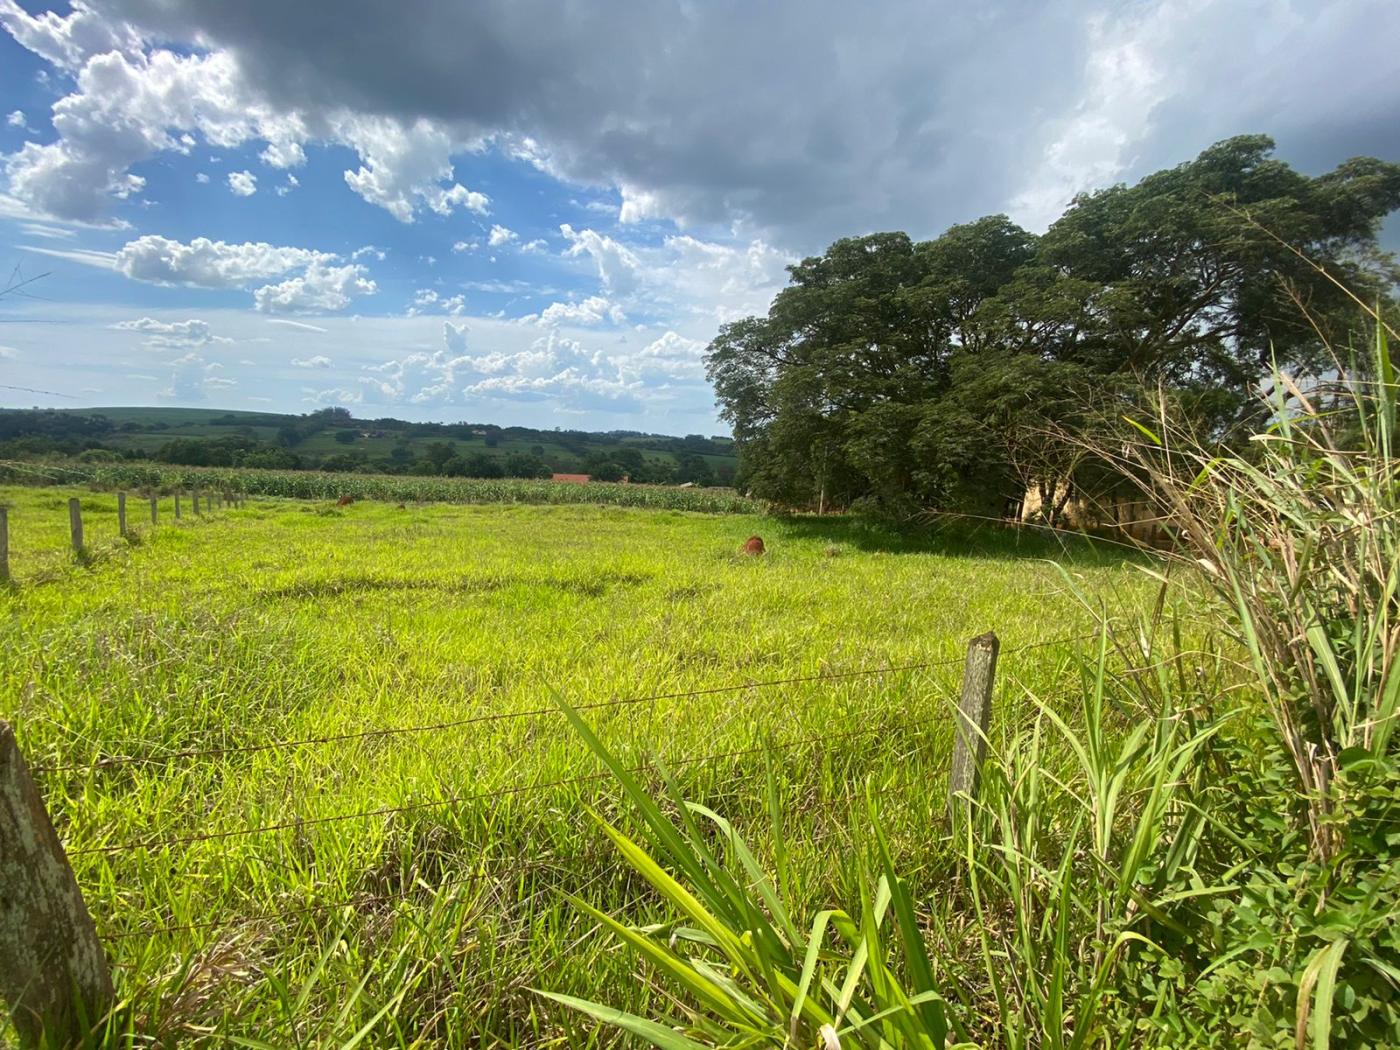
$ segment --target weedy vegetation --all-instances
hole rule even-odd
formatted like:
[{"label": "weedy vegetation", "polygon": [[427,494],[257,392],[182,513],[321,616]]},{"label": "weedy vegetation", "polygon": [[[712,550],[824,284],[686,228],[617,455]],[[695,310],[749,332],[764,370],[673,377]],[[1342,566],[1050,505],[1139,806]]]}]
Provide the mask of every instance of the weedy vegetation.
[{"label": "weedy vegetation", "polygon": [[[846,860],[846,907],[790,908],[780,861],[765,869],[732,824],[667,781],[665,812],[573,712],[576,731],[608,764],[642,817],[639,839],[595,816],[614,848],[672,905],[673,921],[651,930],[629,929],[583,901],[578,906],[635,951],[675,1004],[660,1024],[600,1002],[542,993],[657,1046],[1004,1047],[1182,1046],[1385,1047],[1400,1045],[1400,864],[1400,775],[1390,743],[1396,714],[1397,476],[1393,452],[1396,388],[1386,329],[1377,315],[1373,351],[1334,381],[1303,389],[1285,374],[1275,374],[1267,426],[1244,451],[1223,454],[1175,425],[1165,399],[1155,427],[1133,420],[1142,441],[1104,450],[1158,507],[1177,540],[1162,566],[1145,569],[1159,584],[1156,598],[1126,624],[1105,614],[1097,644],[1079,653],[1077,702],[1054,703],[1021,682],[1022,709],[997,739],[975,807],[904,871],[887,846],[888,813],[869,791],[865,833]],[[784,825],[777,803],[763,835],[783,855]],[[1195,600],[1171,608],[1183,587]]]},{"label": "weedy vegetation", "polygon": [[[1225,451],[1175,426],[1169,409],[1133,420],[1133,436],[1101,451],[1157,505],[1176,542],[1163,555],[962,528],[916,533],[858,518],[770,518],[607,507],[326,505],[267,499],[54,569],[21,544],[4,602],[6,716],[16,722],[116,966],[120,1000],[93,1042],[270,1046],[654,1045],[660,1047],[1313,1047],[1400,1047],[1400,781],[1392,741],[1397,702],[1396,387],[1385,327],[1336,382],[1303,386],[1280,373],[1261,433]],[[966,810],[945,808],[953,699],[965,639],[993,626],[1006,646],[979,793]],[[66,501],[64,490],[11,490],[11,528]],[[765,537],[763,557],[737,553],[751,534]]]}]

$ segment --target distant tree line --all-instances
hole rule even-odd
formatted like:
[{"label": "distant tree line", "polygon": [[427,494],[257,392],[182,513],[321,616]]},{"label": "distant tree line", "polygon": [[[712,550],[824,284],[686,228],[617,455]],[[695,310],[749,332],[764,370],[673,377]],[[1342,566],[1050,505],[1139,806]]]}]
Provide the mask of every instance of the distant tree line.
[{"label": "distant tree line", "polygon": [[[170,431],[172,423],[157,416],[148,421],[115,421],[103,414],[55,410],[0,410],[0,458],[70,456],[90,461],[147,459],[176,465],[240,467],[495,478],[504,477],[539,478],[557,471],[585,472],[601,480],[629,479],[642,484],[729,484],[735,479],[732,463],[713,467],[702,455],[733,456],[731,440],[699,436],[674,437],[629,431],[596,433],[471,424],[411,423],[395,419],[356,420],[346,409],[335,406],[299,416],[233,412],[204,419],[198,426],[226,431],[214,437],[174,436],[152,448],[131,443],[132,435]],[[308,451],[305,443],[329,430],[337,451]],[[367,438],[393,441],[386,455],[372,455],[362,446]],[[544,444],[563,448],[570,458],[554,463]],[[642,448],[618,443],[629,440],[644,443],[648,452],[670,452],[671,456],[647,455]],[[529,444],[528,450],[499,450],[501,443]],[[480,442],[480,451],[462,451],[460,443]],[[259,431],[275,433],[274,440],[259,437]]]},{"label": "distant tree line", "polygon": [[1000,215],[953,227],[936,239],[919,243],[899,232],[845,239],[789,268],[791,279],[766,314],[725,325],[707,349],[707,370],[740,451],[739,486],[763,497],[798,506],[867,504],[891,510],[933,507],[1002,515],[1017,509],[1028,490],[1039,489],[1044,513],[1052,519],[1072,492],[1109,484],[1083,439],[1115,428],[1145,390],[1166,388],[1203,431],[1224,439],[1258,413],[1258,392],[1274,361],[1298,374],[1324,374],[1333,364],[1330,347],[1345,347],[1359,313],[1338,284],[1369,300],[1390,296],[1400,271],[1376,241],[1381,221],[1400,205],[1400,165],[1359,157],[1312,178],[1275,159],[1270,138],[1246,135],[1218,143],[1190,163],[1081,197],[1041,236]]}]

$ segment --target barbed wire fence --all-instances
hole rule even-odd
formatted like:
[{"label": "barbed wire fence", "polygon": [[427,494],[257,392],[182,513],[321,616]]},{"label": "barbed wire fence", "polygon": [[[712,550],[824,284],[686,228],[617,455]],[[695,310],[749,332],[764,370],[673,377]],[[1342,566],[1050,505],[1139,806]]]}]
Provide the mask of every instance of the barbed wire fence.
[{"label": "barbed wire fence", "polygon": [[[173,518],[178,521],[183,519],[182,498],[188,500],[193,517],[197,519],[210,515],[226,507],[241,508],[246,500],[244,494],[233,488],[200,489],[196,487],[174,489],[170,496],[173,501]],[[73,558],[81,564],[92,557],[93,549],[85,533],[83,517],[83,500],[79,497],[70,497],[67,502],[69,522],[69,544]],[[11,530],[10,508],[0,502],[0,585],[12,582],[10,550]],[[139,530],[134,521],[128,521],[128,490],[120,489],[115,492],[118,541],[134,540]],[[0,465],[42,480],[54,480],[64,468],[32,467],[7,461],[0,461]],[[154,488],[137,496],[147,504],[151,530],[160,525],[159,507],[161,500]]]},{"label": "barbed wire fence", "polygon": [[[429,885],[419,881],[393,892],[361,893],[297,905],[284,900],[242,914],[99,931],[86,906],[68,858],[105,858],[136,854],[161,857],[202,844],[227,842],[474,805],[516,797],[533,797],[614,778],[606,769],[327,814],[292,817],[201,832],[167,829],[140,837],[65,847],[54,830],[36,780],[93,777],[124,769],[164,771],[176,765],[220,762],[252,754],[300,752],[339,743],[415,737],[476,726],[541,720],[565,714],[561,703],[512,711],[484,712],[425,723],[367,727],[343,732],[150,754],[107,755],[27,766],[9,725],[0,720],[0,881],[6,888],[7,906],[0,909],[0,958],[16,946],[22,949],[8,963],[0,959],[0,991],[10,1002],[23,1038],[22,1016],[30,1018],[45,1038],[76,1033],[81,1018],[99,1015],[113,1000],[106,944],[283,922],[348,908],[363,909],[394,904],[428,892],[434,899],[469,892],[489,876],[483,862],[471,873]],[[954,728],[946,811],[950,819],[975,796],[978,772],[985,753],[997,656],[1079,645],[1099,635],[1085,634],[1031,642],[1002,650],[994,633],[972,639],[965,656],[722,684],[586,702],[572,707],[580,713],[658,706],[660,702],[948,669],[963,665],[960,693],[939,697],[950,704]],[[945,728],[921,711],[839,732],[809,733],[778,741],[766,739],[749,747],[677,756],[660,764],[669,770],[724,766],[727,789],[768,774],[768,756],[807,748],[819,752],[858,738],[882,734],[922,748],[933,730]],[[553,859],[513,858],[511,878],[558,865]],[[632,775],[654,772],[658,761],[642,760],[625,767]],[[76,946],[66,954],[44,950],[55,943]],[[765,759],[748,769],[734,770],[742,760]],[[877,795],[897,787],[865,788]],[[595,865],[594,880],[609,874]]]}]

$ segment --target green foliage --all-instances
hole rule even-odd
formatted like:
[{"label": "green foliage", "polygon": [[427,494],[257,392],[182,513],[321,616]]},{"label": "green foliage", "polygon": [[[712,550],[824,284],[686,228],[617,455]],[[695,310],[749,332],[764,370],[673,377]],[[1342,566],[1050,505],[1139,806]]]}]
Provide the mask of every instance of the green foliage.
[{"label": "green foliage", "polygon": [[[707,369],[743,457],[743,477],[759,496],[795,506],[846,505],[861,499],[1003,514],[1016,511],[1028,489],[1038,486],[1052,524],[1070,485],[1096,496],[1107,475],[1087,462],[1085,441],[1106,435],[1143,390],[1161,385],[1188,396],[1203,431],[1215,434],[1260,422],[1255,392],[1271,358],[1301,374],[1320,375],[1332,366],[1327,343],[1340,341],[1355,324],[1354,306],[1332,278],[1365,295],[1386,293],[1394,268],[1377,246],[1378,223],[1400,204],[1400,165],[1360,158],[1319,177],[1304,176],[1271,156],[1273,143],[1264,136],[1242,136],[1216,144],[1189,163],[1077,199],[1043,236],[1035,237],[999,215],[953,228],[935,240],[915,245],[905,234],[885,233],[843,240],[797,265],[766,316],[724,325],[707,352]],[[1294,303],[1307,302],[1312,317],[1304,317]]]},{"label": "green foliage", "polygon": [[[673,817],[669,818],[575,712],[568,712],[575,728],[616,777],[641,815],[645,848],[604,822],[603,831],[625,858],[679,913],[679,919],[636,931],[580,905],[643,957],[685,1015],[665,1018],[659,1030],[637,1033],[662,1048],[679,1035],[713,1047],[817,1045],[828,1028],[847,1046],[943,1047],[948,1040],[1009,1047],[1054,1046],[1070,1050],[1113,1043],[1127,1016],[1123,975],[1135,969],[1134,952],[1180,932],[1179,904],[1220,891],[1191,885],[1204,824],[1191,804],[1221,725],[1203,725],[1156,686],[1169,683],[1187,654],[1157,658],[1157,681],[1121,678],[1105,634],[1105,645],[1085,662],[1080,710],[1062,715],[1033,699],[1027,726],[992,751],[972,814],[953,826],[938,897],[920,902],[897,874],[874,806],[865,815],[872,832],[843,860],[844,885],[863,896],[852,913],[828,905],[809,919],[800,916],[727,821],[706,807],[685,803],[662,769]],[[767,831],[774,857],[783,857],[783,822],[774,808]],[[625,1021],[598,1003],[569,1004],[608,1024]],[[931,908],[934,928],[926,933],[918,913]]]},{"label": "green foliage", "polygon": [[[728,821],[710,808],[684,801],[668,771],[661,769],[677,820],[668,817],[627,767],[609,750],[576,711],[561,700],[560,706],[589,749],[603,761],[639,812],[652,853],[596,814],[595,821],[624,858],[680,916],[680,922],[643,932],[633,930],[581,900],[575,904],[634,950],[684,995],[687,1033],[591,1002],[544,992],[547,996],[639,1036],[664,1049],[704,1046],[812,1046],[821,1041],[853,1047],[898,1046],[944,1050],[948,1033],[945,998],[935,984],[908,888],[894,873],[888,844],[878,835],[879,867],[858,866],[856,877],[869,895],[854,915],[838,908],[818,912],[808,931],[798,927],[782,900],[777,884],[760,867],[753,852]],[[773,850],[782,856],[784,835],[770,766],[768,785]],[[898,945],[908,963],[908,984],[889,966],[889,946]]]},{"label": "green foliage", "polygon": [[[670,484],[680,456],[700,456],[723,485],[734,481],[734,447],[729,438],[692,435],[679,437],[630,431],[586,432],[462,423],[414,423],[390,418],[354,420],[344,408],[325,409],[299,416],[268,413],[166,408],[115,408],[100,410],[0,410],[0,459],[78,455],[88,449],[107,450],[124,459],[153,459],[185,465],[239,466],[255,452],[263,465],[275,464],[288,469],[352,470],[485,477],[543,475],[515,473],[524,468],[517,459],[514,470],[506,463],[512,456],[533,455],[552,471],[580,472],[582,461],[594,455],[620,465],[636,482]],[[494,468],[480,467],[473,454],[496,463]]]},{"label": "green foliage", "polygon": [[1291,757],[1309,805],[1314,847],[1326,859],[1335,845],[1330,793],[1349,755],[1380,759],[1388,754],[1400,708],[1400,619],[1394,605],[1400,586],[1400,467],[1394,454],[1397,422],[1394,375],[1386,327],[1376,316],[1372,346],[1359,371],[1305,392],[1288,374],[1275,370],[1268,400],[1269,426],[1255,437],[1251,456],[1221,454],[1174,418],[1165,399],[1152,428],[1136,424],[1146,439],[1115,453],[1168,520],[1179,538],[1181,559],[1204,567],[1206,582],[1222,604],[1273,715],[1280,741]]},{"label": "green foliage", "polygon": [[[1082,658],[1078,703],[1049,703],[1013,685],[1022,714],[991,739],[977,798],[933,855],[937,892],[908,898],[926,910],[925,928],[897,952],[872,936],[810,951],[845,975],[872,966],[870,1000],[912,1028],[881,1032],[881,1046],[939,1045],[947,1031],[987,1047],[1400,1047],[1400,764],[1395,745],[1400,560],[1394,371],[1385,328],[1376,318],[1374,344],[1361,372],[1306,390],[1276,372],[1269,414],[1252,458],[1216,454],[1167,413],[1136,427],[1144,446],[1100,450],[1167,513],[1181,544],[1147,574],[1160,583],[1159,597],[1124,627],[1105,615],[1097,653]],[[783,822],[772,818],[772,876],[723,825],[715,837],[668,782],[669,819],[617,761],[603,756],[643,815],[646,849],[605,824],[604,831],[633,866],[691,922],[706,903],[705,936],[693,948],[672,922],[632,930],[613,920],[606,926],[650,962],[651,979],[676,1003],[644,1037],[661,1047],[680,1036],[706,1046],[815,1045],[818,1033],[786,1031],[770,973],[791,977],[808,914],[783,897]],[[872,880],[866,837],[880,843],[880,816],[873,811],[844,859],[843,897],[818,915],[842,915],[840,901],[863,900]],[[737,1018],[698,984],[707,980],[760,1008]],[[927,991],[938,1018],[917,1017],[899,981]],[[620,1019],[594,1003],[570,1003],[611,1025]],[[572,716],[588,744],[603,753],[588,727]],[[865,989],[858,975],[831,988]],[[728,851],[706,853],[716,836]]]},{"label": "green foliage", "polygon": [[[1304,802],[1298,795],[1286,755],[1280,749],[1261,760],[1258,747],[1236,736],[1222,741],[1209,794],[1207,845],[1229,885],[1195,915],[1190,928],[1191,940],[1175,951],[1146,949],[1125,975],[1132,992],[1145,1006],[1133,1027],[1141,1039],[1165,1046],[1232,1047],[1244,1040],[1256,1047],[1400,1047],[1400,937],[1393,922],[1400,898],[1400,775],[1393,761],[1365,763],[1343,773],[1333,820],[1342,840],[1334,857],[1325,864],[1310,857]],[[1272,728],[1264,721],[1253,727],[1256,734],[1269,734]]]}]

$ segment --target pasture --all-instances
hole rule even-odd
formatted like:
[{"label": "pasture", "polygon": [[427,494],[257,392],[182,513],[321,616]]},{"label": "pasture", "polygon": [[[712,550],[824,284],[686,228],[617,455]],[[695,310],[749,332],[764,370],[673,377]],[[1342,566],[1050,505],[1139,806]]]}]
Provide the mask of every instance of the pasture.
[{"label": "pasture", "polygon": [[[137,1043],[188,1041],[255,1046],[592,1045],[618,1039],[535,994],[541,988],[594,998],[647,1014],[654,991],[636,977],[637,962],[568,902],[569,893],[635,924],[664,920],[667,911],[596,830],[589,807],[628,825],[616,788],[557,713],[557,698],[578,707],[608,745],[634,765],[659,757],[686,795],[728,816],[763,851],[762,826],[779,812],[788,855],[774,859],[790,899],[813,911],[852,891],[843,882],[873,807],[915,894],[935,896],[947,844],[940,816],[952,737],[950,715],[967,639],[994,628],[1004,644],[992,740],[1026,724],[1036,699],[1054,707],[1081,693],[1075,642],[1095,626],[1083,594],[1116,609],[1141,605],[1150,582],[1117,554],[1014,542],[993,532],[904,534],[856,521],[590,506],[322,504],[265,498],[176,524],[163,498],[160,527],[150,529],[144,500],[132,500],[135,542],[116,540],[111,495],[55,489],[0,489],[10,512],[12,586],[0,591],[0,715],[13,723],[113,962],[124,1024]],[[67,551],[66,499],[82,495],[92,558],[77,566]],[[769,549],[760,559],[736,553],[757,532]]]}]

